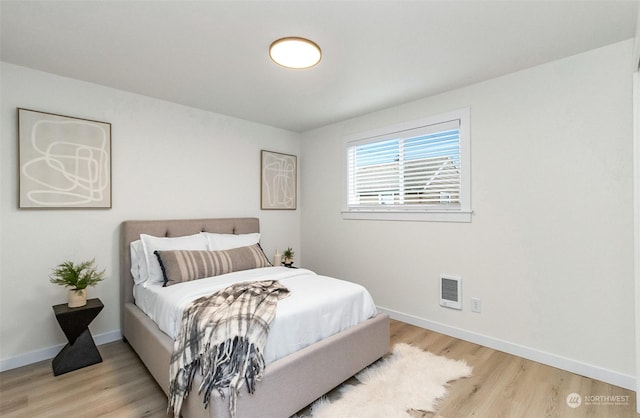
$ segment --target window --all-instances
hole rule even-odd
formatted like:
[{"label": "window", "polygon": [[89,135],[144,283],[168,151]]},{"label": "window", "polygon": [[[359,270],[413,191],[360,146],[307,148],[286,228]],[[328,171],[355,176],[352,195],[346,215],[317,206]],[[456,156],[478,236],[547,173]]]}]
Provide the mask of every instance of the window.
[{"label": "window", "polygon": [[343,217],[347,219],[383,219],[470,222],[471,214],[470,195],[469,108],[426,119],[389,127],[345,138],[347,179],[346,186],[346,203]]}]

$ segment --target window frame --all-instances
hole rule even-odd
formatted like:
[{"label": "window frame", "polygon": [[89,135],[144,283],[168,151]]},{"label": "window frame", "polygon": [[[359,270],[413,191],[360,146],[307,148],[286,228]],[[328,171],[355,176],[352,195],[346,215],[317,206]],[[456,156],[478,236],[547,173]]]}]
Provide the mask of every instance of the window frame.
[{"label": "window frame", "polygon": [[[410,121],[354,134],[343,137],[343,203],[342,218],[350,220],[387,220],[410,221],[461,222],[471,222],[472,213],[471,204],[471,168],[470,125],[470,108],[468,107],[416,120]],[[364,143],[374,141],[381,141],[392,139],[394,135],[400,132],[425,128],[429,126],[456,120],[460,120],[459,133],[460,159],[460,204],[458,208],[447,209],[442,207],[434,208],[412,206],[408,207],[349,207],[349,148],[359,143]]]}]

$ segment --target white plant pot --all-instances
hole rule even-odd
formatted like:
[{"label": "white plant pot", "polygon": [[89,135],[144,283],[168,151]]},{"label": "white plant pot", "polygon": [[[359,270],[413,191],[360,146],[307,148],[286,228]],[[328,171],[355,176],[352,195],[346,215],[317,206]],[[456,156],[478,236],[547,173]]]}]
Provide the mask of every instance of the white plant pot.
[{"label": "white plant pot", "polygon": [[68,292],[68,307],[71,308],[86,306],[87,302],[87,289],[78,290],[70,289]]}]

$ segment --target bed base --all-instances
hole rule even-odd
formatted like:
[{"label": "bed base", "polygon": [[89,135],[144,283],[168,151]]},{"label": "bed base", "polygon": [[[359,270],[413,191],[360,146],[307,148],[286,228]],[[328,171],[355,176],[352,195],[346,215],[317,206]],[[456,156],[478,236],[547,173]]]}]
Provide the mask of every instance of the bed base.
[{"label": "bed base", "polygon": [[[262,381],[258,383],[254,394],[248,394],[245,387],[241,389],[237,404],[237,418],[285,418],[294,414],[387,353],[389,349],[389,317],[385,314],[379,314],[373,318],[276,361],[266,367]],[[167,335],[133,303],[133,280],[130,274],[130,262],[129,243],[144,233],[157,236],[177,236],[188,235],[203,231],[223,233],[244,233],[259,232],[259,222],[257,218],[229,218],[221,219],[126,221],[121,226],[121,289],[122,309],[121,316],[123,337],[133,348],[164,392],[168,394],[170,357],[173,350],[173,340]],[[183,403],[182,416],[190,418],[229,418],[228,397],[223,398],[217,393],[212,394],[209,407],[204,409],[201,395],[196,392],[201,379],[197,374],[193,384],[193,390]]]}]

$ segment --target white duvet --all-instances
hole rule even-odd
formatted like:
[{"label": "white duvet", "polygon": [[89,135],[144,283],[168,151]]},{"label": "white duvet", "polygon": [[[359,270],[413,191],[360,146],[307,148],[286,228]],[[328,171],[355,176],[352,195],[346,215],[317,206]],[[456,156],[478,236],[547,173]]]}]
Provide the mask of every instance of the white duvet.
[{"label": "white duvet", "polygon": [[158,325],[160,329],[174,339],[178,333],[183,311],[188,304],[199,297],[216,292],[231,284],[246,281],[277,280],[289,289],[290,296],[278,302],[276,317],[272,323],[264,354],[266,363],[270,363],[307,346],[359,323],[375,315],[377,311],[371,296],[365,288],[357,284],[317,274],[307,269],[293,269],[282,267],[268,267],[231,273],[219,276],[182,283],[163,288],[161,283],[134,286],[135,304]]}]

